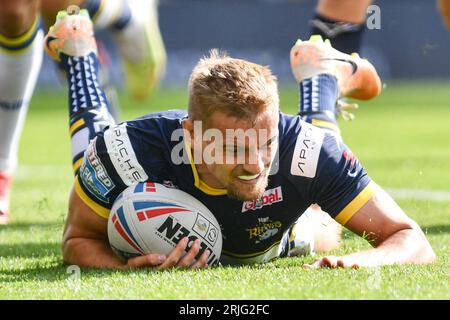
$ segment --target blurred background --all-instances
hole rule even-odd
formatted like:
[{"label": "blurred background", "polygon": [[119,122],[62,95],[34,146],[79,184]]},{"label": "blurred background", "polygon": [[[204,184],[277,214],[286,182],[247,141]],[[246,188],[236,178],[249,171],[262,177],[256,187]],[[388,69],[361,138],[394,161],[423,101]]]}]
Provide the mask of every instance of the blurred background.
[{"label": "blurred background", "polygon": [[[219,48],[225,50],[234,57],[245,58],[255,62],[270,66],[282,84],[294,84],[289,65],[289,50],[297,38],[305,39],[309,31],[309,21],[313,16],[316,0],[160,0],[159,13],[160,26],[168,56],[167,71],[163,81],[163,86],[185,86],[189,74],[196,62],[212,48]],[[377,68],[384,81],[401,79],[416,80],[441,79],[450,78],[450,36],[437,10],[435,1],[417,0],[380,0],[372,2],[380,8],[380,29],[365,29],[361,56],[368,58]],[[47,58],[40,74],[38,89],[57,85],[61,88],[54,65]],[[114,45],[107,33],[99,33],[98,37],[103,41],[110,56],[110,65],[117,66],[121,63],[117,56]],[[119,87],[123,85],[121,68],[113,67],[110,72],[113,83]]]}]

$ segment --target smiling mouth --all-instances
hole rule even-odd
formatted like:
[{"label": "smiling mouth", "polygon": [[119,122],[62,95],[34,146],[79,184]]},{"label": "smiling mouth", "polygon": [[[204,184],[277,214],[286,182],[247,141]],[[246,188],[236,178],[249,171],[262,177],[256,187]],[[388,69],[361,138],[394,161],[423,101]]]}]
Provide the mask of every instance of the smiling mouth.
[{"label": "smiling mouth", "polygon": [[243,182],[254,182],[259,179],[262,175],[262,173],[258,173],[260,174],[252,175],[242,175],[236,177]]}]

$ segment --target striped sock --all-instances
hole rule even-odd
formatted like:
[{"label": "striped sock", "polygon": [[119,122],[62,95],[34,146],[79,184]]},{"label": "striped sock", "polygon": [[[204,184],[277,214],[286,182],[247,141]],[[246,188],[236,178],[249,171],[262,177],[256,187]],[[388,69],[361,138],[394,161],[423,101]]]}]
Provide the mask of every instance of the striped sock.
[{"label": "striped sock", "polygon": [[86,149],[90,141],[95,135],[106,127],[114,123],[109,104],[104,92],[98,81],[99,63],[96,55],[92,53],[84,57],[74,57],[61,54],[61,64],[66,72],[68,82],[69,94],[69,99],[70,131],[72,143],[72,161],[75,174],[77,173],[80,166]]},{"label": "striped sock", "polygon": [[299,101],[299,114],[302,118],[304,120],[317,126],[332,130],[337,133],[339,133],[336,117],[336,103],[339,96],[339,90],[336,78],[329,74],[322,74],[303,80],[299,85],[300,94]]},{"label": "striped sock", "polygon": [[343,22],[327,18],[317,13],[316,15],[310,22],[311,29],[310,32],[311,35],[317,34],[321,35],[325,39],[329,39],[333,47],[334,48],[342,52],[349,54],[360,51],[360,50],[365,28],[365,24],[359,24]]},{"label": "striped sock", "polygon": [[40,20],[37,18],[29,30],[19,37],[10,38],[0,34],[0,172],[13,172],[17,163],[17,151],[20,137],[27,112],[29,103],[35,87],[42,62],[43,54],[43,32],[40,27]]}]

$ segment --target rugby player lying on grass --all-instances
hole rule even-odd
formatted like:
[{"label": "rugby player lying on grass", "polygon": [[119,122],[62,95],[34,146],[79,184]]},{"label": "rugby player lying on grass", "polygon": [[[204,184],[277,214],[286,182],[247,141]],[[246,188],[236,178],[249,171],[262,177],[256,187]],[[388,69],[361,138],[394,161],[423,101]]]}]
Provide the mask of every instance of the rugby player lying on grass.
[{"label": "rugby player lying on grass", "polygon": [[[308,208],[315,203],[342,225],[368,240],[375,248],[342,256],[324,256],[307,267],[356,267],[411,263],[431,263],[436,257],[420,227],[404,213],[388,194],[373,182],[339,136],[335,111],[337,99],[342,96],[368,100],[380,93],[380,80],[373,66],[365,60],[339,52],[316,36],[305,42],[298,41],[291,51],[291,67],[301,90],[300,117],[280,113],[276,79],[266,67],[212,52],[210,56],[201,60],[194,69],[189,80],[189,111],[170,111],[153,114],[117,125],[112,123],[105,96],[97,81],[98,65],[91,21],[85,11],[70,15],[61,13],[47,36],[45,44],[47,53],[67,70],[73,160],[76,176],[73,190],[70,196],[69,211],[63,238],[64,262],[81,266],[104,268],[199,268],[208,267],[208,250],[199,255],[199,241],[194,242],[187,251],[188,239],[183,237],[168,256],[154,253],[123,261],[112,252],[107,240],[107,219],[114,200],[126,187],[142,181],[169,183],[199,199],[214,213],[222,228],[223,246],[221,260],[222,264],[240,264],[265,262],[275,258],[301,253],[304,248],[313,248],[303,243],[301,221],[305,211],[311,217],[320,210]],[[212,142],[205,140],[196,141],[196,123],[201,124],[203,133],[212,128],[227,138],[226,129],[258,132],[253,142],[248,136],[243,141],[225,140],[224,149],[234,152],[245,150],[244,161],[229,163],[207,162],[202,152],[200,161],[194,161],[199,147],[204,149]],[[174,159],[172,151],[181,141],[171,139],[173,131],[182,129],[183,153],[189,161]],[[257,201],[265,198],[271,201]]]}]

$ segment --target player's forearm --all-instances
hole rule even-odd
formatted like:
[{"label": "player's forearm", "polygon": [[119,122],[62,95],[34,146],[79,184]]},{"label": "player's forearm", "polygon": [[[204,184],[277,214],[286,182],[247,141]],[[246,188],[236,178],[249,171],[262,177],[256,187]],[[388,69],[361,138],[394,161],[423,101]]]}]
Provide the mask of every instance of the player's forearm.
[{"label": "player's forearm", "polygon": [[422,231],[418,228],[404,229],[397,232],[382,242],[375,248],[370,250],[358,252],[341,257],[344,260],[351,265],[355,264],[362,267],[363,266],[369,267],[374,266],[411,263],[415,264],[430,263],[434,261],[436,257],[430,245]]},{"label": "player's forearm", "polygon": [[82,267],[105,268],[109,268],[126,269],[126,264],[121,259],[117,257],[108,245],[104,240],[79,238],[70,238],[72,239],[65,240],[63,246],[63,258],[66,263],[76,265]]}]

